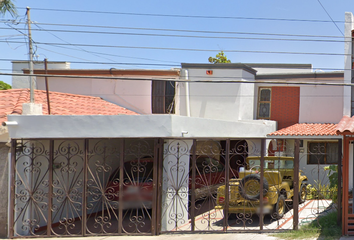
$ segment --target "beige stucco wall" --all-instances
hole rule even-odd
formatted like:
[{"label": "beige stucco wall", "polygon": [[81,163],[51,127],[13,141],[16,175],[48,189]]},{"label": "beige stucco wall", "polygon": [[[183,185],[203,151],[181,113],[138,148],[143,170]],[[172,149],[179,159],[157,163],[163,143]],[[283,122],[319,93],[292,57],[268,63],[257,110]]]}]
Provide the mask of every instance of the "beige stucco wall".
[{"label": "beige stucco wall", "polygon": [[[118,80],[104,79],[82,78],[75,78],[53,77],[48,80],[49,90],[52,91],[100,97],[105,100],[142,114],[151,114],[151,81],[135,80]],[[45,81],[43,77],[37,77],[37,89],[45,90]]]}]

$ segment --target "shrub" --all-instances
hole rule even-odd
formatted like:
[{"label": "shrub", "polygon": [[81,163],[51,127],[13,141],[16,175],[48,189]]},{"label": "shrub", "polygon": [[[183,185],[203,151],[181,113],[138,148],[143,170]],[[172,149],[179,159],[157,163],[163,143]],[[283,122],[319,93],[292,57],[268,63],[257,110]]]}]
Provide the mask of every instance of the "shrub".
[{"label": "shrub", "polygon": [[332,201],[336,201],[337,197],[337,188],[335,187],[330,187],[330,185],[321,184],[320,180],[319,182],[315,181],[315,185],[314,186],[310,184],[307,185],[307,199],[332,199]]}]

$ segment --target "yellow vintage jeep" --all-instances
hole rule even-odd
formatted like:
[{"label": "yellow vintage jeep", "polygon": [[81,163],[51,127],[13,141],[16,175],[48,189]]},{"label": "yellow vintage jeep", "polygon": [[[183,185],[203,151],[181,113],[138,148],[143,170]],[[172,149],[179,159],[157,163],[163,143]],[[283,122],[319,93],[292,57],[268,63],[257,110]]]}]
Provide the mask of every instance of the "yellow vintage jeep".
[{"label": "yellow vintage jeep", "polygon": [[[294,159],[291,157],[264,157],[263,199],[263,214],[270,214],[273,218],[278,219],[282,218],[285,212],[286,205],[284,201],[292,201],[294,194],[293,184],[294,170]],[[260,213],[260,157],[248,157],[246,160],[247,165],[246,169],[240,168],[238,179],[229,179],[229,213],[236,213],[249,214]],[[307,177],[299,173],[299,196],[295,196],[299,198],[299,203],[303,203],[306,199],[307,194],[306,193]],[[224,209],[225,203],[225,185],[218,187],[217,194],[217,204],[214,209]]]}]

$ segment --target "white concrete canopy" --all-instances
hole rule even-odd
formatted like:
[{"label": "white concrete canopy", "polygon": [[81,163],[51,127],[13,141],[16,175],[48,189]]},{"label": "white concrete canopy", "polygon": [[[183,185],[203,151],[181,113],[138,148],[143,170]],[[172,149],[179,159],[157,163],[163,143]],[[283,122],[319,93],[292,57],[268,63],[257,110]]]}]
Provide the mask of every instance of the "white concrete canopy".
[{"label": "white concrete canopy", "polygon": [[87,115],[83,116],[73,115],[44,115],[40,116],[22,115],[8,115],[8,122],[17,121],[17,125],[8,126],[10,138],[18,139],[21,138],[39,138],[43,139],[54,138],[153,138],[157,137],[172,138],[265,138],[267,134],[276,131],[276,122],[267,120],[259,120],[225,121],[209,119],[188,117],[182,116],[157,114],[155,115]]}]

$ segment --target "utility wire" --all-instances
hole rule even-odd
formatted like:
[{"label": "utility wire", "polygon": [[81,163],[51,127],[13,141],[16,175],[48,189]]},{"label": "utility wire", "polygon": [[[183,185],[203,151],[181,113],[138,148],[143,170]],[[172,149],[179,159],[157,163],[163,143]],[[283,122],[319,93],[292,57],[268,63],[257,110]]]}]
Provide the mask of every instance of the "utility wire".
[{"label": "utility wire", "polygon": [[[143,60],[154,61],[158,62],[162,62],[171,63],[180,64],[180,62],[172,61],[159,60],[155,59],[148,58],[136,57],[121,55],[112,54],[99,52],[91,51],[86,50],[85,52],[91,52],[97,54],[109,56],[123,58],[127,58]],[[67,49],[78,51],[79,51],[78,49],[74,49],[69,47],[61,46],[53,46],[55,47]],[[48,49],[41,47],[37,47],[44,50],[63,55],[63,54],[52,50],[48,50]],[[85,63],[89,63],[92,61],[86,60],[89,61]],[[65,55],[68,56],[70,55]],[[111,61],[110,64],[112,63]]]},{"label": "utility wire", "polygon": [[[166,62],[176,63],[178,62],[168,61],[159,60],[148,58],[143,58],[127,56],[120,55],[108,54],[97,52],[91,51],[78,47],[73,46],[76,48],[75,50],[79,49],[80,50],[84,52],[93,54],[94,55],[100,57],[99,55],[104,55],[109,56],[120,57],[145,60],[153,61]],[[72,45],[72,44],[55,35],[55,34],[50,33],[51,35],[68,44],[68,45]],[[35,29],[31,29],[34,30],[41,31],[45,31],[49,32],[45,29],[41,28],[38,24],[34,23],[38,28],[40,28],[39,30]],[[60,53],[46,49],[44,50],[48,51],[55,52],[55,53],[67,56],[71,56],[69,55]],[[71,57],[83,60],[87,60],[85,59],[72,56]],[[111,61],[115,61],[114,60],[103,57],[103,58]],[[9,25],[9,27],[10,27],[18,31],[17,29]],[[23,33],[26,37],[28,35],[24,33]],[[8,29],[6,28],[0,28],[1,29]],[[73,48],[68,48],[71,49]],[[65,48],[64,46],[63,48]],[[42,49],[44,49],[43,47]],[[87,61],[89,61],[88,59]]]},{"label": "utility wire", "polygon": [[[261,40],[282,41],[296,41],[319,42],[327,42],[340,43],[351,42],[351,40],[335,40],[313,39],[300,39],[278,38],[265,38],[243,37],[221,36],[205,36],[187,35],[183,35],[161,34],[143,33],[113,32],[91,31],[69,30],[46,29],[42,28],[37,24],[34,24],[40,29],[32,29],[32,31],[45,31],[51,34],[60,40],[69,44],[68,42],[63,40],[57,36],[51,33],[52,32],[78,33],[95,34],[100,34],[123,35],[141,36],[164,37],[171,37],[194,38],[199,38],[222,39],[228,39],[251,40]],[[9,29],[7,28],[1,28],[0,26],[0,29]]]},{"label": "utility wire", "polygon": [[[189,79],[188,82],[199,83],[242,83],[273,84],[282,85],[286,84],[297,85],[312,85],[335,86],[354,86],[354,83],[349,83],[327,82],[310,82],[307,80],[315,80],[312,78],[307,79],[305,78],[300,81],[296,81],[287,79],[278,79],[277,81],[271,80],[262,80],[252,79],[248,80],[244,78],[238,79],[233,78],[230,80],[197,80]],[[149,78],[126,77],[104,76],[92,76],[70,75],[43,74],[36,74],[30,75],[32,74],[10,73],[0,73],[0,75],[9,76],[28,76],[45,77],[68,78],[85,78],[107,80],[125,80],[148,81],[153,81],[151,80],[162,81],[187,82],[186,80],[177,78],[155,78],[157,77]]]},{"label": "utility wire", "polygon": [[325,8],[320,1],[321,0],[318,0],[319,3],[323,9],[327,14],[336,27],[341,33],[344,37],[344,34],[343,33],[337,25],[336,23],[332,18]]},{"label": "utility wire", "polygon": [[[78,13],[82,13],[109,14],[120,15],[139,16],[162,17],[188,18],[214,19],[223,19],[246,20],[261,20],[280,21],[303,22],[316,22],[320,23],[333,22],[333,21],[324,20],[304,19],[296,19],[274,18],[263,18],[245,17],[223,16],[211,16],[193,15],[189,15],[167,14],[161,14],[143,13],[123,12],[101,11],[81,10],[61,9],[39,8],[30,8],[33,10],[46,11],[69,12]],[[343,21],[334,21],[337,22],[345,22]],[[25,9],[20,7],[17,9]]]},{"label": "utility wire", "polygon": [[[113,45],[91,44],[82,44],[79,43],[75,44],[69,44],[72,46],[98,47],[101,48],[118,48],[135,49],[158,50],[182,51],[188,51],[209,52],[217,52],[221,50],[217,49],[208,49],[186,48],[179,48],[155,47],[133,46]],[[317,55],[340,56],[351,56],[351,54],[332,53],[328,53],[322,52],[323,53],[303,52],[292,52],[270,51],[266,51],[244,50],[235,50],[231,49],[229,50],[224,50],[224,52],[232,52],[253,53],[257,53],[278,54],[282,54],[305,55]],[[34,43],[40,45],[55,46],[65,46],[68,44],[49,42],[36,42]],[[21,42],[15,41],[11,41],[11,43],[23,43]],[[0,42],[8,42],[6,41],[0,40]]]},{"label": "utility wire", "polygon": [[[14,35],[0,35],[0,38],[10,38],[15,39],[12,37],[22,36],[22,34],[18,34]],[[19,38],[17,39],[21,39],[23,38]]]},{"label": "utility wire", "polygon": [[[154,66],[158,66],[171,67],[178,68],[182,67],[180,62],[176,62],[176,64],[172,64],[152,63],[145,63],[139,62],[135,63],[129,62],[110,62],[90,61],[69,61],[65,60],[62,62],[68,62],[78,64],[89,64],[108,65],[112,64],[117,65],[137,65]],[[318,72],[322,70],[340,71],[349,70],[353,70],[351,69],[340,68],[320,67],[313,67],[311,68],[312,72]],[[22,59],[12,59],[8,58],[4,59],[0,59],[0,61],[10,62],[15,61],[25,61]],[[277,66],[277,69],[289,69],[289,67],[283,66],[285,67]],[[255,66],[257,67],[252,67],[255,68],[270,68],[266,66]],[[305,69],[302,67],[291,67],[291,69]],[[260,64],[258,63],[241,63],[246,65],[249,64]],[[54,60],[50,62],[57,62],[60,60]],[[213,67],[213,64],[210,64],[211,68]],[[266,63],[261,63],[264,64],[268,64]],[[48,49],[43,49],[46,50]],[[273,63],[268,63],[271,64]]]},{"label": "utility wire", "polygon": [[[98,54],[93,53],[83,48],[76,46],[74,47],[81,51],[91,54],[97,57],[99,57],[110,61],[114,61],[113,60],[106,57],[103,57]],[[71,43],[65,40],[63,40],[63,39],[48,31],[42,28],[36,24],[35,25],[39,28],[40,28],[41,31],[45,31],[47,32],[56,38],[70,45],[72,45]],[[86,59],[81,59],[84,60]]]},{"label": "utility wire", "polygon": [[338,38],[343,39],[343,36],[336,36],[314,35],[310,35],[292,34],[270,33],[264,33],[246,32],[242,32],[220,31],[214,31],[198,30],[176,29],[153,28],[143,28],[127,27],[111,26],[93,25],[89,25],[67,24],[45,23],[34,22],[38,25],[62,26],[67,27],[72,27],[93,28],[97,28],[118,29],[133,30],[154,31],[159,31],[180,32],[197,33],[218,34],[231,34],[248,35],[277,36],[298,37],[306,37],[327,38]]},{"label": "utility wire", "polygon": [[[145,60],[163,62],[167,62],[176,63],[178,62],[160,60],[148,58],[135,57],[129,56],[118,55],[101,53],[99,52],[90,51],[85,49],[79,48],[81,47],[75,47],[77,48],[73,50],[79,50],[88,53],[90,53],[96,56],[101,57],[98,55],[104,55],[109,56],[120,57],[136,59]],[[40,47],[43,49],[47,51],[51,52],[65,56],[73,57],[74,58],[89,61],[87,62],[91,62],[89,60],[70,55],[57,52],[47,49]],[[54,36],[60,40],[67,43],[68,45],[72,45],[72,44],[51,33],[50,34]],[[9,25],[9,27],[18,31],[19,31],[19,30]],[[113,62],[115,60],[113,60],[103,57],[105,59],[109,60]],[[27,34],[20,31],[25,37]],[[58,47],[65,48],[67,47],[61,46],[55,46]],[[34,24],[38,27],[41,28],[40,26],[37,26],[37,24]],[[5,28],[0,28],[0,29],[4,29]],[[38,30],[36,29],[31,29],[34,30]],[[27,43],[25,39],[26,45]],[[71,49],[73,48],[69,48],[67,49]],[[46,31],[45,29],[42,30]],[[35,44],[34,40],[33,43]]]}]

